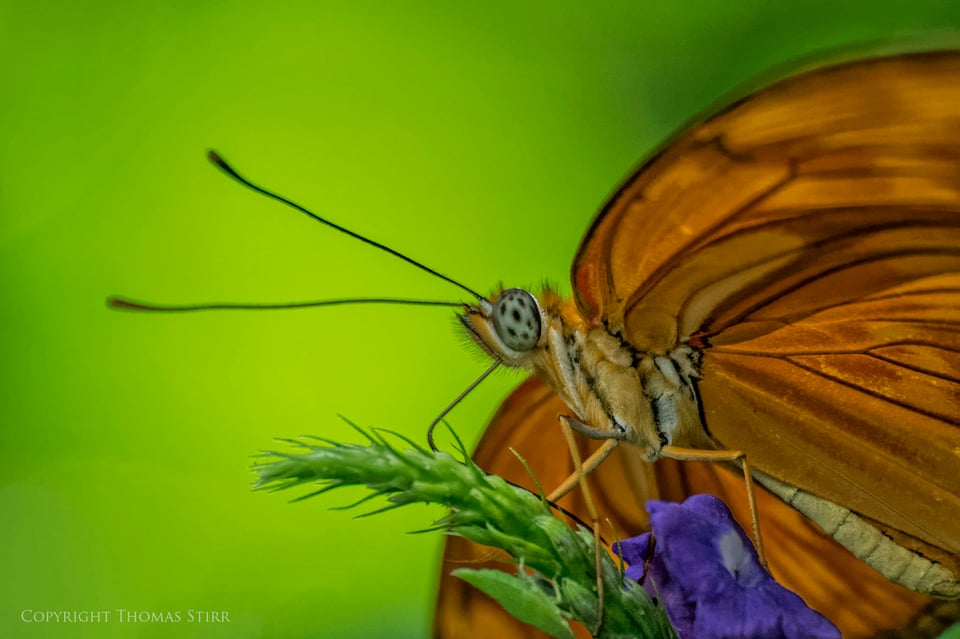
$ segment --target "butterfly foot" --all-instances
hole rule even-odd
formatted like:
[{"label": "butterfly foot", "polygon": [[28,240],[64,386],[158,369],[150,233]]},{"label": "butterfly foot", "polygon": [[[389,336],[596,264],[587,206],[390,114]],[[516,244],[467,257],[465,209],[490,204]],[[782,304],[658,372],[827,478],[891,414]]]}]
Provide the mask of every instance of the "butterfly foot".
[{"label": "butterfly foot", "polygon": [[626,437],[626,430],[621,428],[611,429],[593,427],[583,423],[571,416],[562,414],[558,416],[558,420],[575,431],[591,439],[623,441]]}]

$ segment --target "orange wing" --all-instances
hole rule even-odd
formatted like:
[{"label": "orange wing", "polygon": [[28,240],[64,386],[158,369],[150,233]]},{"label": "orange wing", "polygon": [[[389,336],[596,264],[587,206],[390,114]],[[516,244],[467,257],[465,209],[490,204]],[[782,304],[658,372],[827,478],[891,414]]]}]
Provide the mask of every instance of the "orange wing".
[{"label": "orange wing", "polygon": [[[845,637],[871,637],[878,629],[902,627],[928,600],[924,597],[892,584],[857,559],[797,512],[769,494],[760,490],[758,498],[771,569],[778,580],[839,626]],[[681,500],[693,493],[717,494],[730,506],[741,525],[749,529],[750,517],[742,479],[710,464],[662,460],[651,466],[642,461],[630,447],[622,446],[587,479],[602,518],[611,520],[620,539],[646,531],[645,500],[653,498]],[[479,466],[534,490],[533,482],[508,448],[512,447],[523,456],[548,490],[572,473],[572,465],[556,417],[570,411],[539,379],[525,381],[503,404],[489,426],[474,455]],[[434,636],[446,638],[487,637],[542,637],[546,636],[508,616],[497,603],[448,573],[460,566],[477,566],[486,560],[488,566],[512,570],[512,565],[492,562],[490,550],[452,536],[447,541],[443,561]],[[572,491],[560,504],[584,519],[588,519],[579,490]],[[596,443],[581,440],[583,453]],[[605,526],[602,533],[608,540],[614,537]]]},{"label": "orange wing", "polygon": [[690,131],[644,166],[602,211],[585,239],[572,269],[578,306],[593,321],[601,320],[643,352],[665,353],[684,340],[704,348],[699,388],[707,428],[724,446],[745,451],[757,468],[870,518],[914,548],[957,569],[960,544],[960,107],[960,51],[913,54],[850,63],[794,77],[748,97]]}]

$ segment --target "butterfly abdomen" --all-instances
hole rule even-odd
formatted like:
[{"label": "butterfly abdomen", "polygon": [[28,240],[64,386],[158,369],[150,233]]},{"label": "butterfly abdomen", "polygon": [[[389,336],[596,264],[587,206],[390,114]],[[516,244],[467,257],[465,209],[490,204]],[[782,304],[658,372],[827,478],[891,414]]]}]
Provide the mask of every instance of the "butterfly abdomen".
[{"label": "butterfly abdomen", "polygon": [[918,592],[942,599],[960,600],[960,579],[947,568],[900,545],[848,509],[789,485],[759,471],[754,471],[753,475],[759,483],[815,522],[842,545],[889,580]]}]

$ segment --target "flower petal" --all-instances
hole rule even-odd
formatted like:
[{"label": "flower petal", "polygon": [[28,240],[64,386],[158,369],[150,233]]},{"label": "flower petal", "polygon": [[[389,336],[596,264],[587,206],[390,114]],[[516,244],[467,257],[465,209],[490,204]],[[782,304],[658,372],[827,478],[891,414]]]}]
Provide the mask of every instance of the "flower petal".
[{"label": "flower petal", "polygon": [[808,607],[800,597],[780,586],[760,564],[754,548],[723,502],[711,495],[694,495],[681,504],[653,501],[646,503],[655,539],[652,557],[649,552],[650,534],[626,540],[620,544],[625,559],[631,563],[626,576],[636,579],[643,576],[644,561],[647,569],[643,586],[663,604],[681,639],[710,639],[733,638],[838,639],[840,633],[828,620]]}]

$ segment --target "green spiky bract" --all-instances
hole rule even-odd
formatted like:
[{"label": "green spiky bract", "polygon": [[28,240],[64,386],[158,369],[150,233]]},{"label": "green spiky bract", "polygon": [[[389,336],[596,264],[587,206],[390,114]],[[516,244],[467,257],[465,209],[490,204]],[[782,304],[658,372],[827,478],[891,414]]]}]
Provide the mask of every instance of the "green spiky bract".
[{"label": "green spiky bract", "polygon": [[598,623],[596,562],[592,532],[580,526],[575,529],[556,518],[545,500],[500,478],[483,472],[464,453],[462,460],[444,452],[432,452],[398,436],[402,451],[379,432],[357,429],[368,441],[363,446],[316,439],[285,440],[294,447],[292,452],[269,452],[254,468],[259,476],[255,488],[273,490],[320,484],[318,488],[298,498],[303,499],[338,487],[361,485],[372,491],[371,496],[385,496],[389,503],[385,510],[413,503],[438,503],[452,510],[432,527],[506,552],[531,571],[517,570],[515,575],[487,569],[461,569],[453,572],[498,600],[511,614],[558,638],[572,637],[567,620],[582,622],[594,635],[607,639],[626,637],[675,637],[664,611],[653,604],[642,587],[622,578],[618,568],[605,552],[601,553],[604,602],[602,623]]}]

